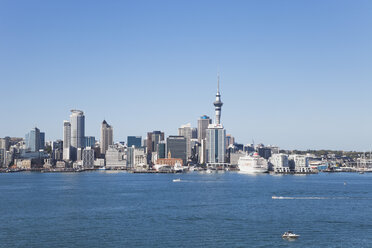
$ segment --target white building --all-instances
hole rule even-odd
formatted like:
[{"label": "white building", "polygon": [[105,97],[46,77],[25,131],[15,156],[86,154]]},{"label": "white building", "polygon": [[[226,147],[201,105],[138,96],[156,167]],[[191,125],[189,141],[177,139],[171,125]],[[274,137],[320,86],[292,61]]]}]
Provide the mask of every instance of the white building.
[{"label": "white building", "polygon": [[80,148],[84,148],[85,144],[85,117],[83,111],[77,110],[71,110],[70,120],[71,126],[71,159],[75,161],[77,158],[77,149]]},{"label": "white building", "polygon": [[178,129],[179,133],[179,136],[182,136],[186,138],[186,162],[191,156],[191,152],[192,148],[191,146],[192,132],[192,128],[190,123],[183,125]]},{"label": "white building", "polygon": [[291,162],[293,166],[296,173],[300,173],[309,172],[311,171],[311,168],[309,166],[309,159],[307,156],[303,155],[300,155],[296,154],[294,155],[289,155],[289,159]]},{"label": "white building", "polygon": [[125,158],[125,154],[124,149],[120,148],[119,148],[115,145],[111,145],[108,147],[108,151],[107,149],[105,158],[106,162],[106,168],[117,169],[126,169],[127,163],[126,159]]},{"label": "white building", "polygon": [[273,170],[274,172],[281,173],[288,173],[290,172],[288,156],[287,154],[277,153],[279,154],[271,154],[273,155],[269,158],[269,162],[272,164]]},{"label": "white building", "polygon": [[70,156],[71,146],[71,123],[68,121],[64,121],[63,132],[63,160],[68,161],[72,158]]}]

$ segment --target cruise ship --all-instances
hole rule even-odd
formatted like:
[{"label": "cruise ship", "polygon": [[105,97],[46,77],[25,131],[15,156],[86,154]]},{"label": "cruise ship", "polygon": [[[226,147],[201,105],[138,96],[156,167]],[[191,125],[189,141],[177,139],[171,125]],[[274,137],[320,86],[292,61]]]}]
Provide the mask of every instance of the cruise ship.
[{"label": "cruise ship", "polygon": [[246,173],[256,174],[257,173],[264,173],[268,172],[268,164],[267,160],[259,156],[257,152],[252,155],[247,155],[243,157],[240,157],[238,161],[238,166],[241,172]]}]

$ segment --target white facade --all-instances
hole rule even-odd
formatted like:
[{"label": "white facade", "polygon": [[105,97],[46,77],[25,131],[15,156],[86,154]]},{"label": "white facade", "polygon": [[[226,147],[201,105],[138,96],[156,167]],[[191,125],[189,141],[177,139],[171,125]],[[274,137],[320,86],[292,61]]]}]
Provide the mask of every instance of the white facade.
[{"label": "white facade", "polygon": [[68,161],[72,158],[70,156],[71,138],[71,125],[69,121],[64,121],[63,134],[63,160]]},{"label": "white facade", "polygon": [[106,160],[106,168],[116,168],[125,169],[127,165],[127,161],[125,159],[125,154],[123,149],[119,149],[118,147],[114,145],[109,145],[108,150],[107,149],[105,158]]},{"label": "white facade", "polygon": [[179,136],[182,136],[186,138],[186,160],[188,160],[191,156],[191,147],[192,131],[191,124],[189,123],[184,125],[183,125],[178,129],[179,133]]},{"label": "white facade", "polygon": [[309,166],[309,159],[307,156],[303,155],[299,155],[295,154],[297,155],[291,155],[289,156],[289,160],[292,160],[294,165],[295,172],[310,172],[311,170],[311,168]]},{"label": "white facade", "polygon": [[279,153],[277,154],[271,154],[273,155],[269,158],[269,162],[272,164],[274,172],[283,173],[285,172],[286,173],[290,172],[288,157],[288,155],[287,154],[283,154]]},{"label": "white facade", "polygon": [[71,146],[76,149],[79,148],[84,148],[85,142],[85,117],[83,111],[77,110],[71,110],[70,120],[71,126]]}]

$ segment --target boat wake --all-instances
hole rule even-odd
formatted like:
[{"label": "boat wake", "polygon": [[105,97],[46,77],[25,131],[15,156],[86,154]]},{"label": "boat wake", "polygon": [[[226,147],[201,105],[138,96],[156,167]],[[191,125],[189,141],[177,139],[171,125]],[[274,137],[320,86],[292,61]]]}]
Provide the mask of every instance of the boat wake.
[{"label": "boat wake", "polygon": [[295,197],[279,196],[272,196],[272,199],[287,200],[297,199],[306,200],[317,200],[334,199],[348,199],[350,198],[344,197],[318,197],[314,196],[304,197]]}]

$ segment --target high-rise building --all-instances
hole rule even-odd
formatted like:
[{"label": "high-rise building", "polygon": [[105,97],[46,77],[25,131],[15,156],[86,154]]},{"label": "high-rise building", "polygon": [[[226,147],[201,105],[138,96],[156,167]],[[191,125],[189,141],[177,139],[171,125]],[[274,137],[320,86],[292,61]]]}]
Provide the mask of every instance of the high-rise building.
[{"label": "high-rise building", "polygon": [[86,136],[85,139],[85,147],[94,147],[95,145],[95,143],[96,141],[94,136]]},{"label": "high-rise building", "polygon": [[164,141],[164,132],[158,131],[154,131],[152,132],[148,132],[147,135],[146,143],[147,153],[147,158],[148,164],[150,164],[152,160],[152,152],[157,152],[158,145],[160,141]]},{"label": "high-rise building", "polygon": [[82,159],[83,167],[86,168],[93,168],[94,166],[94,150],[90,147],[86,147],[82,152]]},{"label": "high-rise building", "polygon": [[45,149],[45,132],[40,132],[40,140],[39,149]]},{"label": "high-rise building", "polygon": [[160,141],[158,145],[158,158],[160,158],[161,159],[166,157],[166,142],[164,141]]},{"label": "high-rise building", "polygon": [[105,154],[107,150],[110,145],[113,145],[113,127],[111,126],[104,120],[102,123],[101,128],[101,133],[100,148],[101,154]]},{"label": "high-rise building", "polygon": [[63,160],[67,161],[71,160],[71,123],[68,121],[64,121],[63,130]]},{"label": "high-rise building", "polygon": [[182,159],[184,165],[185,165],[187,160],[186,143],[186,138],[182,136],[169,136],[167,139],[167,154],[171,154],[171,158],[175,158]]},{"label": "high-rise building", "polygon": [[191,130],[192,136],[191,134],[192,139],[197,139],[198,137],[198,129],[196,128],[192,128]]},{"label": "high-rise building", "polygon": [[142,137],[140,136],[128,136],[127,139],[127,146],[130,147],[134,146],[138,148],[142,146]]},{"label": "high-rise building", "polygon": [[77,149],[80,148],[84,148],[85,142],[85,117],[83,111],[77,110],[71,110],[70,120],[71,126],[71,157],[74,162],[77,158]]},{"label": "high-rise building", "polygon": [[3,150],[8,151],[10,147],[10,137],[6,137],[4,138],[0,138],[0,149],[5,149]]},{"label": "high-rise building", "polygon": [[192,131],[191,124],[189,123],[184,125],[183,125],[178,129],[179,133],[179,136],[182,136],[186,138],[186,155],[187,155],[186,159],[188,160],[191,156],[191,147]]},{"label": "high-rise building", "polygon": [[201,144],[201,140],[206,138],[206,130],[211,122],[212,124],[212,119],[205,115],[202,115],[198,121],[198,126],[197,130],[198,134],[198,140]]},{"label": "high-rise building", "polygon": [[40,140],[41,142],[40,135],[40,130],[36,127],[30,131],[30,132],[25,135],[25,139],[26,149],[30,150],[32,152],[36,152],[40,150],[41,148]]},{"label": "high-rise building", "polygon": [[221,115],[221,108],[223,104],[221,100],[221,95],[219,89],[219,74],[218,77],[217,90],[216,99],[214,103],[215,109],[215,124],[209,124],[206,133],[206,158],[208,164],[218,164],[225,163],[225,155],[226,149],[225,151],[226,132],[223,126],[220,121]]}]

